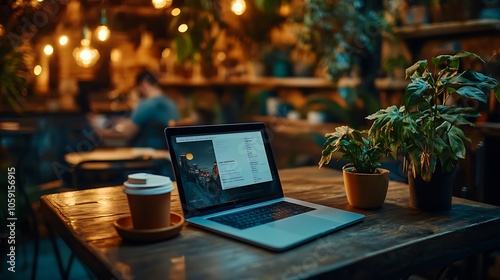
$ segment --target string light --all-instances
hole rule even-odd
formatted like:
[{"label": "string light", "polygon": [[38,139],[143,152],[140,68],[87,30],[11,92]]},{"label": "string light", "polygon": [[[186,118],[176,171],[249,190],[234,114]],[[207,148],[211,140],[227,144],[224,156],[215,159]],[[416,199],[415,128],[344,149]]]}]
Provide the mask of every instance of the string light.
[{"label": "string light", "polygon": [[183,33],[187,31],[188,29],[188,25],[186,24],[181,24],[180,26],[179,24],[178,31],[181,33]]},{"label": "string light", "polygon": [[48,45],[45,45],[44,50],[43,50],[45,55],[49,56],[53,54],[54,49],[53,48],[50,44],[46,44]]},{"label": "string light", "polygon": [[40,65],[36,65],[34,68],[33,72],[35,76],[39,76],[40,75],[42,71],[42,67]]},{"label": "string light", "polygon": [[68,36],[64,35],[62,35],[59,39],[59,43],[62,47],[63,46],[67,44],[69,40]]},{"label": "string light", "polygon": [[231,4],[231,9],[235,15],[241,15],[245,12],[246,8],[246,4],[245,0],[233,0]]},{"label": "string light", "polygon": [[151,1],[155,9],[161,9],[170,7],[173,1],[171,0],[153,0]]},{"label": "string light", "polygon": [[175,17],[176,16],[180,15],[181,11],[179,8],[174,8],[173,10],[172,8],[171,15]]}]

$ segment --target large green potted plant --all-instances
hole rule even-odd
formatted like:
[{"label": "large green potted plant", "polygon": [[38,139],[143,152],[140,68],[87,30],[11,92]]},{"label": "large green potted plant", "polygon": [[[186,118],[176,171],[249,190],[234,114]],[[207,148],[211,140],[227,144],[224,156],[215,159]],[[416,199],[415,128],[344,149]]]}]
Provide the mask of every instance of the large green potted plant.
[{"label": "large green potted plant", "polygon": [[381,143],[376,143],[373,138],[363,136],[366,132],[351,128],[347,126],[341,126],[336,128],[335,132],[326,134],[325,147],[322,152],[322,156],[318,164],[320,168],[324,165],[329,163],[336,154],[341,154],[339,159],[345,159],[351,162],[342,167],[345,188],[347,197],[349,204],[357,208],[368,209],[380,208],[384,203],[387,192],[389,180],[389,170],[385,169],[379,168],[381,159],[387,156],[390,150]]},{"label": "large green potted plant", "polygon": [[465,59],[483,60],[475,54],[461,50],[453,55],[441,55],[431,59],[435,70],[430,72],[428,60],[421,60],[406,69],[406,77],[411,78],[411,82],[405,90],[400,108],[394,105],[366,117],[374,122],[369,131],[370,136],[382,144],[390,146],[395,156],[403,155],[403,171],[408,172],[408,178],[410,186],[410,206],[419,209],[433,211],[445,211],[451,209],[451,200],[454,175],[458,165],[458,160],[465,158],[466,150],[464,142],[470,140],[461,129],[460,125],[473,125],[473,120],[480,115],[476,107],[466,106],[474,101],[486,103],[487,99],[486,94],[494,90],[496,97],[500,98],[499,82],[493,78],[486,76],[471,69],[461,70],[460,65],[460,60]]}]

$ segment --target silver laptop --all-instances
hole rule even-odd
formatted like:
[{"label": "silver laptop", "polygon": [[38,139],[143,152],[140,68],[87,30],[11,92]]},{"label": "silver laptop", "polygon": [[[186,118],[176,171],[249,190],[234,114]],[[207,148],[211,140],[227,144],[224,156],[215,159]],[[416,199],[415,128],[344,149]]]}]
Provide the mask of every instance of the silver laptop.
[{"label": "silver laptop", "polygon": [[187,221],[193,225],[274,251],[282,251],[331,232],[364,220],[364,215],[289,198],[284,196],[267,131],[264,123],[242,123],[234,124],[179,127],[167,127],[165,133],[170,153],[184,216]]}]

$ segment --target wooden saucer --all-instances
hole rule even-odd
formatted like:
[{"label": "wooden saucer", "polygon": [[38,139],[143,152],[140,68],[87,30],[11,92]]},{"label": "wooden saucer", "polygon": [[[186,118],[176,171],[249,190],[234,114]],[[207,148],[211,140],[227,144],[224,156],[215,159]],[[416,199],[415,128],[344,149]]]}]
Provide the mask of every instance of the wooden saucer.
[{"label": "wooden saucer", "polygon": [[120,218],[114,222],[115,228],[120,236],[125,240],[139,242],[152,242],[164,240],[171,238],[179,234],[182,229],[184,222],[183,216],[176,213],[171,212],[170,217],[170,222],[171,226],[163,228],[155,229],[140,230],[134,229],[132,221],[131,216],[128,216]]}]

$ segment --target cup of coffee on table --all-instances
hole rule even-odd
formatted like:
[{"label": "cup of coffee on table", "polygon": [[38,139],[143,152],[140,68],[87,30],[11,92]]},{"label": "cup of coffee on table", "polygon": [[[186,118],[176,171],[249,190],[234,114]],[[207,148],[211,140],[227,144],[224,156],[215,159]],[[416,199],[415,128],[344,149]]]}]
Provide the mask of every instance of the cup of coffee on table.
[{"label": "cup of coffee on table", "polygon": [[127,196],[131,216],[134,229],[141,230],[165,228],[170,226],[170,212],[171,192],[174,188],[172,182],[169,177],[162,176],[144,173],[136,173],[128,175],[128,180],[124,184],[124,192]]}]

